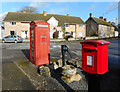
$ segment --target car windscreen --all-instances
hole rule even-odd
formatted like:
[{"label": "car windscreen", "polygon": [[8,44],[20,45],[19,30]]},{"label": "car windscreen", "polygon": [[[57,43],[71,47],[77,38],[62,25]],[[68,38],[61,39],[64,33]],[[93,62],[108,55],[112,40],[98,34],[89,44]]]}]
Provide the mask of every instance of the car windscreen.
[{"label": "car windscreen", "polygon": [[12,38],[14,38],[13,34],[11,37]]},{"label": "car windscreen", "polygon": [[13,37],[16,38],[16,36]]},{"label": "car windscreen", "polygon": [[4,38],[10,38],[12,36],[7,36]]}]

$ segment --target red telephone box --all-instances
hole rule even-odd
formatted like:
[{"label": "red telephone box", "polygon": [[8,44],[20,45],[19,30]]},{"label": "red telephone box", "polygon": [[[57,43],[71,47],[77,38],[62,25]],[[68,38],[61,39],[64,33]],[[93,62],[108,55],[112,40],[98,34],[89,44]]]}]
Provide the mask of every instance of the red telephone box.
[{"label": "red telephone box", "polygon": [[91,40],[87,41],[88,40],[80,42],[82,45],[82,69],[87,72],[89,73],[98,74],[103,74],[108,71],[108,44],[110,44],[110,42],[105,41],[101,40],[95,41],[89,41]]},{"label": "red telephone box", "polygon": [[32,21],[30,24],[30,61],[37,66],[47,64],[49,64],[50,50],[50,27],[49,23],[48,23],[44,21]]}]

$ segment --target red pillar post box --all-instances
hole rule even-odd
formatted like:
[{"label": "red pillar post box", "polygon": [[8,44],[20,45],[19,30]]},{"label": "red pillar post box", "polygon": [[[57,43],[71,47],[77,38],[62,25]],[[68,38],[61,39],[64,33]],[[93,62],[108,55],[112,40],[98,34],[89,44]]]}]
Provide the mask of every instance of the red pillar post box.
[{"label": "red pillar post box", "polygon": [[50,48],[50,27],[49,23],[48,23],[44,21],[32,21],[30,24],[30,61],[37,66],[47,64],[49,64]]},{"label": "red pillar post box", "polygon": [[109,44],[111,43],[106,41],[100,40],[95,41],[88,40],[80,42],[82,45],[82,69],[87,72],[89,73],[96,74],[103,74],[107,72],[108,70],[108,44]]}]

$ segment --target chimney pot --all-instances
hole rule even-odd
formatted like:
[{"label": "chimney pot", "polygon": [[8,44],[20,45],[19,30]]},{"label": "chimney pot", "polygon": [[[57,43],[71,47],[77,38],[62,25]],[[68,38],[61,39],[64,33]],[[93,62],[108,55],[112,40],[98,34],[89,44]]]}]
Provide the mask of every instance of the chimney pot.
[{"label": "chimney pot", "polygon": [[105,23],[107,20],[105,17],[104,19]]},{"label": "chimney pot", "polygon": [[90,13],[90,17],[92,17],[92,13]]},{"label": "chimney pot", "polygon": [[101,16],[100,15],[99,19],[103,20],[103,17]]},{"label": "chimney pot", "polygon": [[43,15],[46,16],[47,16],[47,12],[45,11],[43,11]]},{"label": "chimney pot", "polygon": [[67,16],[70,16],[68,13]]},{"label": "chimney pot", "polygon": [[112,24],[111,23],[110,20],[108,23]]},{"label": "chimney pot", "polygon": [[26,13],[26,11],[24,10],[21,12]]}]

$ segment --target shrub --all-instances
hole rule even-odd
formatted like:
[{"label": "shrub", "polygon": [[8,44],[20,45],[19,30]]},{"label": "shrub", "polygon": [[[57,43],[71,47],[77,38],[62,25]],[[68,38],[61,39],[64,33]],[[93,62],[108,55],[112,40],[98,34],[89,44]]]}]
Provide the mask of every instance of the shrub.
[{"label": "shrub", "polygon": [[59,39],[58,38],[59,32],[57,31],[56,30],[53,34],[53,38]]},{"label": "shrub", "polygon": [[68,35],[63,37],[65,38],[63,39],[68,40],[68,38],[73,38],[73,36],[72,35]]},{"label": "shrub", "polygon": [[118,37],[120,37],[120,33],[119,32]]}]

